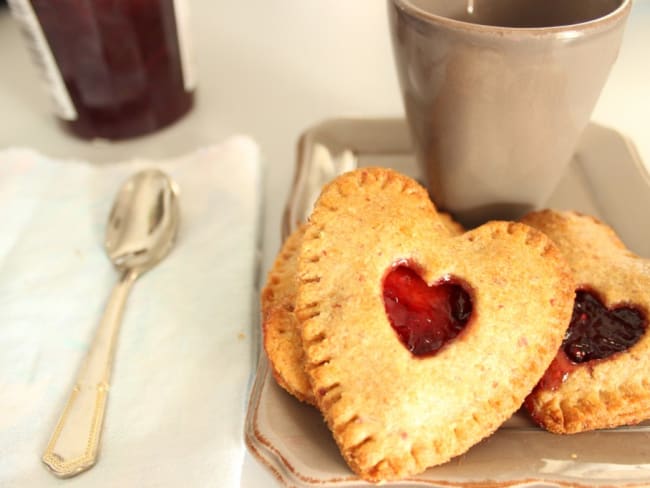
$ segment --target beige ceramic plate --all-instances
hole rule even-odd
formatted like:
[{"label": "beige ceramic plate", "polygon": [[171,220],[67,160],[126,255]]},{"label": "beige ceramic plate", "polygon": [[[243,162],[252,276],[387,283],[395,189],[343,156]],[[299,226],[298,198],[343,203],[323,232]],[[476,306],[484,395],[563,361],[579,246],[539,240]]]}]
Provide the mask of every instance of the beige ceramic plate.
[{"label": "beige ceramic plate", "polygon": [[[650,421],[638,426],[567,436],[553,435],[536,428],[523,413],[518,413],[489,438],[470,449],[466,454],[411,479],[382,486],[399,487],[431,486],[438,487],[533,487],[650,486]],[[345,487],[370,486],[353,475],[347,467],[318,411],[295,400],[275,384],[262,354],[249,405],[246,428],[247,445],[256,457],[275,475],[282,485],[292,487]],[[629,248],[640,255],[650,258],[650,178],[632,145],[616,131],[590,124],[562,181],[548,203],[548,207],[573,209],[597,216],[614,227]],[[307,217],[323,184],[339,173],[360,166],[389,166],[416,178],[420,176],[415,165],[405,124],[402,119],[337,119],[322,123],[304,133],[298,147],[298,165],[283,224],[284,237]]]}]

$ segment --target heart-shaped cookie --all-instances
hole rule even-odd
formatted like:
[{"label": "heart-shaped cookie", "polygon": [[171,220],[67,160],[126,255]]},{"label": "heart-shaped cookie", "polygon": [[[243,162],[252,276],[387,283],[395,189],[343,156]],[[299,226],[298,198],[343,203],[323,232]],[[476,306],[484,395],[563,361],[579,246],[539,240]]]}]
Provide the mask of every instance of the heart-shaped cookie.
[{"label": "heart-shaped cookie", "polygon": [[[460,454],[488,435],[516,411],[556,354],[572,313],[573,279],[556,246],[542,233],[519,223],[493,222],[454,238],[445,231],[425,190],[413,180],[388,169],[368,168],[345,174],[326,186],[317,202],[304,235],[299,261],[296,311],[300,324],[307,371],[318,404],[348,465],[359,475],[372,482],[409,476]],[[430,286],[454,286],[470,298],[469,315],[453,337],[444,337],[439,348],[421,354],[410,351],[387,315],[386,277],[400,267]],[[437,299],[444,309],[455,300]]]},{"label": "heart-shaped cookie", "polygon": [[[306,225],[301,225],[284,242],[267,277],[267,281],[261,294],[261,300],[263,343],[271,368],[272,374],[279,385],[299,400],[315,406],[316,402],[304,368],[303,349],[297,319],[294,312],[297,289],[297,265],[300,248]],[[464,228],[447,213],[438,213],[439,218],[450,235],[458,235],[464,232]]]},{"label": "heart-shaped cookie", "polygon": [[611,228],[594,218],[576,213],[545,210],[527,214],[522,221],[542,231],[554,240],[572,268],[577,284],[574,311],[564,342],[551,366],[525,403],[533,418],[544,428],[557,433],[571,433],[637,423],[650,417],[650,333],[647,328],[650,309],[650,260],[638,257],[629,251]]}]

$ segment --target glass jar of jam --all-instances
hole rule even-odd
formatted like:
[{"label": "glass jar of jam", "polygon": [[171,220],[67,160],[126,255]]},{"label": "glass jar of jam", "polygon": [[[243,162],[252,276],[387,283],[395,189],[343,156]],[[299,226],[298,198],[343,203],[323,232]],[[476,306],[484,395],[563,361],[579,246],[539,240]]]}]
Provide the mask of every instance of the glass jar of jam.
[{"label": "glass jar of jam", "polygon": [[54,102],[55,111],[67,129],[83,138],[101,138],[116,140],[147,134],[172,123],[189,111],[193,104],[195,77],[189,43],[186,0],[45,0],[10,0],[9,4],[15,16],[19,21]]}]

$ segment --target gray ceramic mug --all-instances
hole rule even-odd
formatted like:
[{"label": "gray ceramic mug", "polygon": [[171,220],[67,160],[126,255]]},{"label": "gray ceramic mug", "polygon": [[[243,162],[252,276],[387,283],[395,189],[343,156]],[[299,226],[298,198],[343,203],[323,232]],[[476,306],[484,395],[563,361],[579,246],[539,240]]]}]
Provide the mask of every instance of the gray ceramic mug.
[{"label": "gray ceramic mug", "polygon": [[435,203],[467,225],[475,225],[490,219],[516,219],[527,211],[543,205],[559,181],[587,123],[618,52],[632,0],[388,0],[389,18],[396,64],[406,112],[418,160],[426,172],[427,183]]}]

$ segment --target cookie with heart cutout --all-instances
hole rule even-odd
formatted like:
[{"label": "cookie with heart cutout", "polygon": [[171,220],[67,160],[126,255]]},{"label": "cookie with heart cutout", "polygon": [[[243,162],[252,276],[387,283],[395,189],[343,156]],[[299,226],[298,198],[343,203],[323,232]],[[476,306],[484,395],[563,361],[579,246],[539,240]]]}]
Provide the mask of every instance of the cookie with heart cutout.
[{"label": "cookie with heart cutout", "polygon": [[576,280],[576,289],[573,315],[563,343],[550,367],[525,404],[533,419],[543,427],[552,432],[565,434],[638,423],[650,418],[650,333],[647,328],[650,309],[650,260],[639,257],[630,252],[611,228],[594,218],[574,212],[544,210],[527,214],[521,221],[544,232],[555,242],[571,267]]},{"label": "cookie with heart cutout", "polygon": [[299,258],[296,306],[305,356],[305,365],[318,405],[349,467],[370,482],[405,478],[461,454],[494,431],[518,409],[550,363],[560,345],[572,311],[573,279],[556,246],[541,232],[519,223],[492,222],[454,238],[445,230],[425,190],[413,180],[388,169],[368,168],[341,175],[322,190],[306,229]]},{"label": "cookie with heart cutout", "polygon": [[[282,388],[302,402],[315,405],[315,399],[307,376],[304,369],[303,349],[297,320],[294,311],[297,288],[296,278],[298,257],[305,228],[302,224],[285,241],[273,265],[261,294],[263,345],[268,358],[272,373],[276,381]],[[448,214],[440,213],[439,216],[445,227],[451,235],[458,235],[464,232],[463,227]]]}]

